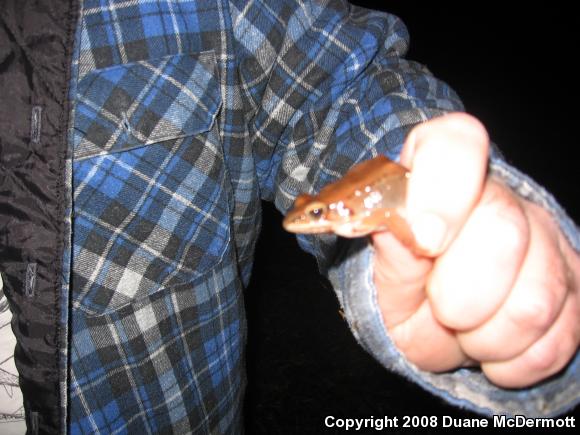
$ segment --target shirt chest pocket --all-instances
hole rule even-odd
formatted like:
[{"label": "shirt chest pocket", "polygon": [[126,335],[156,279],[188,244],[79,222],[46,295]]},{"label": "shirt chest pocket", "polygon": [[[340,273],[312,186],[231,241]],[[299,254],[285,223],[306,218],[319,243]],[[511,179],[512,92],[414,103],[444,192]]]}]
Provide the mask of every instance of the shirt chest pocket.
[{"label": "shirt chest pocket", "polygon": [[78,84],[74,122],[72,295],[75,308],[97,315],[112,311],[161,289],[194,281],[220,262],[229,241],[229,209],[224,158],[215,119],[222,104],[215,57],[212,51],[191,55],[179,55],[121,65],[89,73]]}]

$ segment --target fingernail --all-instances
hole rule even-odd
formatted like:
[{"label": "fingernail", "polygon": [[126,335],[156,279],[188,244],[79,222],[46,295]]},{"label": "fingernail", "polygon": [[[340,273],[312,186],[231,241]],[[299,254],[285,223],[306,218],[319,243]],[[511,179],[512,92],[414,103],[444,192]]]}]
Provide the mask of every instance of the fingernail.
[{"label": "fingernail", "polygon": [[418,216],[412,223],[411,228],[416,240],[417,244],[424,249],[430,252],[439,253],[445,241],[447,233],[447,226],[445,221],[438,215],[431,213],[425,213]]}]

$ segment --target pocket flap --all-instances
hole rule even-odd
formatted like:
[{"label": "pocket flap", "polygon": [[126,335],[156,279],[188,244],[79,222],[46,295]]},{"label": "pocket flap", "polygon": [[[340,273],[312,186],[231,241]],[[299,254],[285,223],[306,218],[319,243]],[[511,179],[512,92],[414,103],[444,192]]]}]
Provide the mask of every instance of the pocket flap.
[{"label": "pocket flap", "polygon": [[75,135],[75,160],[134,148],[158,142],[196,134],[210,129],[221,104],[220,89],[214,51],[195,54],[172,55],[164,58],[134,62],[100,70],[87,74],[78,84],[75,129],[82,134]]}]

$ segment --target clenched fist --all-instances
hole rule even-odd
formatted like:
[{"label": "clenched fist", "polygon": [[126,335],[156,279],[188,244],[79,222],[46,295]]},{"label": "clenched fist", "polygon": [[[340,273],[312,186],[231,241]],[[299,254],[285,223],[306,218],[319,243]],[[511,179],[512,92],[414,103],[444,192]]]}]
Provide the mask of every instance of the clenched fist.
[{"label": "clenched fist", "polygon": [[429,254],[423,257],[415,256],[389,233],[377,233],[372,236],[375,252],[374,280],[384,322],[395,343],[410,361],[423,370],[443,371],[478,363],[491,381],[502,387],[524,387],[540,381],[562,369],[576,352],[580,341],[580,257],[567,242],[551,215],[540,207],[519,197],[500,181],[487,174],[489,138],[479,121],[465,114],[451,114],[419,125],[409,135],[401,155],[401,163],[411,170],[407,200],[408,219],[418,244]]}]

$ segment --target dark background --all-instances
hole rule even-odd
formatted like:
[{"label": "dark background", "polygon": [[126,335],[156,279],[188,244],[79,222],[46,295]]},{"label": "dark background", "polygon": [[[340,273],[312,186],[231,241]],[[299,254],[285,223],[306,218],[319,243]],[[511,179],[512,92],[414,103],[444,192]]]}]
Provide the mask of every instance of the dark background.
[{"label": "dark background", "polygon": [[[449,83],[463,99],[467,111],[478,117],[487,126],[493,141],[500,145],[508,161],[530,175],[553,192],[576,222],[580,222],[580,211],[576,188],[580,181],[578,159],[574,157],[578,147],[576,132],[578,126],[576,101],[579,70],[571,64],[578,55],[577,40],[578,18],[569,8],[546,2],[543,7],[519,6],[510,2],[466,2],[462,5],[428,5],[418,1],[383,1],[380,6],[371,2],[355,1],[356,4],[385,10],[400,16],[407,25],[411,36],[411,49],[407,57],[427,65],[435,75]],[[314,259],[299,250],[293,237],[281,230],[281,218],[271,206],[264,204],[264,227],[259,245],[252,282],[246,293],[249,328],[248,363],[249,384],[246,400],[246,432],[250,434],[291,434],[332,432],[324,428],[324,416],[349,417],[428,415],[477,416],[448,405],[399,377],[386,372],[356,344],[339,312],[337,301],[327,281],[318,275]],[[406,433],[431,433],[430,429],[418,430],[406,429]],[[571,415],[580,416],[579,407]],[[399,433],[395,428],[388,433]]]}]

